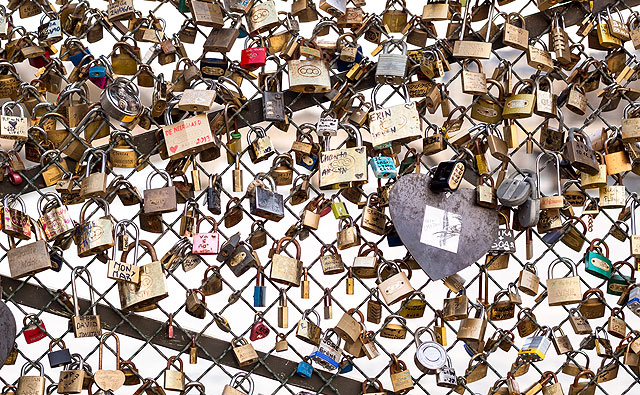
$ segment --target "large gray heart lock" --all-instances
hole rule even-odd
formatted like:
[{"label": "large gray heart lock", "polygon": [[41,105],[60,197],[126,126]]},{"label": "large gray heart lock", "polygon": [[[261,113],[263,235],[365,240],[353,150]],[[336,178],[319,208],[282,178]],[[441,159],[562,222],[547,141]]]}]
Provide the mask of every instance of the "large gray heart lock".
[{"label": "large gray heart lock", "polygon": [[13,314],[4,302],[0,300],[0,368],[3,366],[7,358],[10,354],[15,344],[16,332],[16,323]]},{"label": "large gray heart lock", "polygon": [[456,273],[469,266],[486,254],[496,237],[498,226],[498,216],[495,210],[485,208],[475,204],[475,189],[460,189],[451,194],[430,192],[429,185],[431,177],[423,174],[409,174],[399,178],[391,190],[389,200],[390,213],[395,227],[402,241],[410,253],[432,280],[442,279]]}]

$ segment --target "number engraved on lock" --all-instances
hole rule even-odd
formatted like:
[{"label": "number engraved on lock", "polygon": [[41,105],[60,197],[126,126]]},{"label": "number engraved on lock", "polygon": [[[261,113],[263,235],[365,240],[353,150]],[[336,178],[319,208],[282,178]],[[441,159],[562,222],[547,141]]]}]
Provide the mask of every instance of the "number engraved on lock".
[{"label": "number engraved on lock", "polygon": [[242,262],[245,258],[246,257],[246,253],[244,252],[240,252],[240,253],[233,256],[229,263],[230,266],[235,266]]}]

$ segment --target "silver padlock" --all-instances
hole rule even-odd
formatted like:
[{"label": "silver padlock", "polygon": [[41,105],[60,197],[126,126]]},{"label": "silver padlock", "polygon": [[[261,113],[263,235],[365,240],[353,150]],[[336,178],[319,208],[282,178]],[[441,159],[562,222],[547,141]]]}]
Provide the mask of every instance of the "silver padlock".
[{"label": "silver padlock", "polygon": [[[416,351],[414,357],[415,364],[420,370],[428,374],[435,374],[440,369],[445,366],[447,359],[447,353],[443,346],[434,341],[435,337],[433,331],[427,327],[419,327],[414,334],[414,339],[416,346]],[[420,336],[425,333],[427,333],[431,336],[431,340],[424,342],[420,340]]]},{"label": "silver padlock", "polygon": [[[389,40],[384,44],[383,51],[379,56],[375,77],[376,82],[380,84],[401,84],[405,81],[408,59],[406,42],[402,40]],[[399,46],[402,50],[402,54],[391,54],[392,46],[397,47]]]}]

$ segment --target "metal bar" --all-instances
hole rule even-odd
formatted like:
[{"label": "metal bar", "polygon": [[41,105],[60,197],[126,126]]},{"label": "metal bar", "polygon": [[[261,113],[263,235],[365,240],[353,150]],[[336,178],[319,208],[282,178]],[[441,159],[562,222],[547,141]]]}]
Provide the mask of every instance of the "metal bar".
[{"label": "metal bar", "polygon": [[[231,343],[217,338],[195,332],[181,330],[176,327],[174,333],[174,339],[170,339],[164,335],[154,335],[161,329],[165,327],[167,323],[131,313],[126,316],[130,323],[122,322],[121,312],[102,304],[96,304],[96,310],[100,317],[103,329],[110,330],[114,328],[117,333],[144,341],[152,337],[154,344],[175,350],[182,351],[186,345],[190,344],[193,335],[198,336],[198,342],[209,354],[199,350],[199,357],[204,359],[211,360],[210,356],[217,360],[220,364],[237,369],[248,371],[273,380],[273,372],[282,380],[286,379],[288,384],[325,394],[336,394],[325,382],[330,379],[332,386],[339,389],[343,393],[354,394],[361,391],[361,383],[349,378],[314,369],[314,375],[308,379],[292,374],[297,368],[298,363],[272,354],[265,358],[266,354],[258,350],[258,354],[264,363],[256,366],[239,367],[231,353],[226,351],[232,347]],[[3,290],[7,294],[13,294],[10,301],[26,306],[44,311],[55,315],[72,318],[69,313],[60,303],[51,303],[51,294],[56,294],[56,291],[20,281],[5,276],[1,276]],[[79,297],[80,311],[88,310],[91,304],[89,300]],[[319,375],[323,376],[324,380]]]}]

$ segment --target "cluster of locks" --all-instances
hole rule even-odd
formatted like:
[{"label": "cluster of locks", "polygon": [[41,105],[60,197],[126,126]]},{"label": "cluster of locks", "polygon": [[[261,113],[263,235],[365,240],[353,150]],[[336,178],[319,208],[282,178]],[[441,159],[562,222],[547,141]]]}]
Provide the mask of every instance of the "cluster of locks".
[{"label": "cluster of locks", "polygon": [[[0,301],[0,367],[14,365],[20,354],[28,358],[17,381],[4,378],[2,394],[32,395],[116,392],[124,386],[135,386],[135,393],[208,392],[198,380],[187,380],[180,354],[168,358],[162,386],[139,371],[132,360],[121,360],[117,325],[101,320],[94,299],[96,268],[75,257],[102,262],[119,295],[122,316],[158,310],[170,295],[168,281],[181,268],[180,277],[192,285],[189,271],[207,266],[196,288],[186,288],[184,312],[197,319],[211,319],[221,331],[233,334],[229,347],[239,372],[221,392],[225,395],[253,393],[253,369],[269,361],[252,344],[279,328],[272,352],[289,351],[288,337],[306,349],[292,370],[280,374],[298,380],[323,377],[315,391],[351,392],[330,386],[332,378],[350,374],[361,360],[387,369],[393,393],[441,388],[461,394],[474,393],[471,384],[487,377],[491,353],[512,352],[515,361],[488,390],[487,394],[592,394],[624,368],[640,383],[640,333],[629,325],[624,313],[640,316],[640,290],[634,276],[640,251],[635,215],[639,197],[622,183],[640,174],[640,91],[629,86],[638,79],[638,61],[627,50],[640,48],[640,14],[623,3],[537,1],[538,13],[530,17],[499,11],[514,1],[426,1],[421,15],[410,13],[404,0],[389,0],[379,13],[365,13],[365,0],[294,0],[291,5],[273,0],[174,0],[159,2],[186,18],[174,35],[163,19],[136,10],[133,0],[110,0],[105,11],[87,1],[10,0],[0,8],[0,99],[0,138],[14,146],[1,154],[2,229],[9,241],[5,260],[10,280],[26,281],[70,272],[72,294],[53,290],[55,307],[66,311],[74,337],[99,339],[99,363],[97,371],[48,331],[38,313],[25,315],[20,339],[12,312]],[[335,326],[322,328],[320,314],[313,308],[303,309],[300,320],[289,329],[288,290],[300,288],[302,300],[310,298],[312,263],[300,243],[318,230],[322,217],[333,216],[338,225],[318,255],[322,278],[324,321],[333,319],[331,278],[335,275],[346,282],[345,295],[354,295],[358,283],[371,292],[362,303],[343,312]],[[257,313],[246,337],[235,332],[220,311],[222,291],[248,272],[255,281],[252,306]],[[490,273],[509,268],[520,234],[525,238],[525,262],[516,279],[489,299]],[[533,246],[536,234],[549,252],[561,244],[581,255],[579,260],[556,254],[549,262],[546,283],[541,282]],[[41,363],[17,346],[49,338],[49,367],[60,368],[59,379],[50,383]],[[551,345],[567,362],[520,387],[517,379],[546,358]],[[443,283],[449,293],[443,301],[431,300],[411,280],[413,270]],[[465,372],[457,371],[447,345],[447,327],[470,356]],[[567,311],[566,319],[554,326],[532,311],[546,299],[548,306]],[[267,307],[267,287],[277,288],[277,326],[268,323],[260,309]],[[323,108],[318,122],[295,124],[294,111],[315,105]],[[475,263],[479,297],[474,300],[465,294],[471,285],[458,273]],[[178,241],[156,252],[160,244],[142,240],[142,232],[159,237],[174,231]],[[362,393],[386,394],[378,375],[362,379]],[[604,121],[603,130],[588,134],[588,125],[623,107],[623,119]],[[103,348],[110,337],[115,345],[115,370],[103,368]],[[448,89],[459,74],[462,96],[474,98],[469,106],[458,105]],[[414,339],[402,352],[387,352],[379,339],[408,339]],[[90,287],[90,308],[82,312],[75,282],[79,279]],[[535,170],[517,167],[513,159],[521,147],[535,159]],[[600,212],[614,223],[598,237],[588,237]],[[389,259],[374,238],[407,251],[403,259]],[[390,86],[403,100],[394,105],[377,100],[379,89]],[[191,365],[204,353],[194,334],[185,349]],[[38,190],[37,219],[29,215],[23,193]],[[544,194],[542,171],[553,166],[553,192]],[[90,52],[109,37],[117,40],[107,56]],[[548,46],[538,31],[530,36],[527,25],[548,23]],[[250,232],[223,234],[247,218],[253,220]],[[143,170],[149,172],[142,193],[129,177]],[[118,221],[115,208],[137,208],[135,217]],[[608,236],[629,246],[611,250],[621,260],[609,259]],[[560,326],[566,321],[581,340],[576,348]],[[525,56],[530,78],[516,74],[516,62]],[[488,79],[480,61],[501,60]],[[287,135],[287,150],[277,150],[270,137]],[[163,336],[174,340],[174,316],[170,313]],[[412,373],[401,354],[415,346]],[[35,32],[20,24],[33,16],[41,19]],[[589,369],[589,350],[602,359],[599,368]],[[575,37],[570,37],[564,19],[578,20]],[[569,113],[587,117],[583,125],[569,125]],[[512,62],[497,55],[504,46],[517,55]],[[201,178],[206,163],[225,169]],[[533,131],[521,124],[536,116],[542,123]],[[289,227],[266,228],[288,217],[296,221]],[[174,64],[175,68],[167,79],[156,68]],[[179,230],[166,221],[169,213],[178,213]],[[558,373],[576,378],[564,390]],[[303,37],[301,23],[313,23],[309,38]],[[228,57],[244,38],[239,60]],[[358,251],[352,262],[342,258],[344,250]],[[254,97],[244,96],[242,85],[256,88]],[[434,304],[433,321],[426,323],[425,311]],[[344,143],[331,148],[331,138],[346,136]],[[367,194],[370,172],[378,186]],[[72,218],[70,206],[79,206],[79,221]],[[376,48],[368,55],[361,46],[365,41]],[[450,160],[433,159],[449,151],[455,154]],[[243,166],[254,176],[245,186]],[[425,324],[411,331],[408,319]],[[585,278],[600,283],[584,290]],[[472,23],[484,21],[486,26],[474,32]],[[607,321],[594,329],[591,324],[602,317]],[[359,92],[372,88],[371,101]],[[597,106],[586,98],[597,91]],[[242,297],[233,291],[229,306]],[[152,262],[137,262],[145,252]],[[150,45],[144,56],[138,43]],[[151,161],[157,153],[165,164]],[[433,122],[439,111],[444,123]],[[490,160],[501,163],[492,172]],[[257,251],[270,244],[262,258]],[[246,144],[240,131],[246,125]],[[27,168],[21,158],[36,164]]]}]

